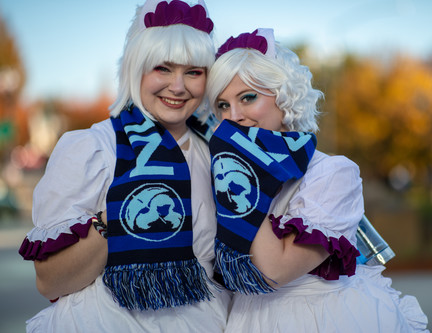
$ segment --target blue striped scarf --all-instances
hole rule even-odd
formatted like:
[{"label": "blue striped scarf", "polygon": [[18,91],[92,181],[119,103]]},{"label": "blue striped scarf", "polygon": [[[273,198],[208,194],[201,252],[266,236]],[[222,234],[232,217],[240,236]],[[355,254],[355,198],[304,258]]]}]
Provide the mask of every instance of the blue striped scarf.
[{"label": "blue striped scarf", "polygon": [[264,293],[274,291],[250,260],[249,253],[252,242],[268,212],[271,202],[283,183],[291,179],[300,179],[306,171],[308,164],[314,153],[316,145],[316,138],[314,134],[301,132],[276,132],[253,127],[245,127],[231,121],[224,120],[211,138],[209,145],[212,161],[213,193],[216,204],[218,226],[215,246],[216,256],[216,268],[222,274],[226,288],[248,294]]},{"label": "blue striped scarf", "polygon": [[180,148],[169,132],[158,123],[143,115],[138,108],[131,106],[121,112],[119,116],[111,119],[116,135],[116,149],[117,159],[114,178],[107,195],[108,243],[108,261],[104,272],[103,281],[111,291],[115,300],[123,307],[142,310],[165,308],[188,304],[210,299],[211,294],[206,283],[207,279],[205,271],[196,258],[192,250],[191,181],[188,165]]}]

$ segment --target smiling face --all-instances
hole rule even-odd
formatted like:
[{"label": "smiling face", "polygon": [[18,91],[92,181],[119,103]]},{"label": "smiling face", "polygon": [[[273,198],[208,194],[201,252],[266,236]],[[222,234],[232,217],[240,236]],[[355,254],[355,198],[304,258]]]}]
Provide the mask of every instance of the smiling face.
[{"label": "smiling face", "polygon": [[[218,97],[216,101],[216,109],[221,115],[222,119],[228,119],[236,122],[243,126],[254,127],[258,127],[269,130],[278,131],[283,131],[287,130],[282,122],[284,114],[275,103],[275,96],[270,96],[264,95],[251,88],[242,81],[237,74],[226,88]],[[269,90],[262,89],[262,91],[271,94]]]},{"label": "smiling face", "polygon": [[170,132],[177,141],[187,130],[186,121],[194,112],[200,104],[204,96],[206,80],[206,69],[202,67],[195,67],[187,65],[181,65],[170,63],[164,63],[154,68],[150,73],[143,74],[140,88],[142,104],[147,111]]}]

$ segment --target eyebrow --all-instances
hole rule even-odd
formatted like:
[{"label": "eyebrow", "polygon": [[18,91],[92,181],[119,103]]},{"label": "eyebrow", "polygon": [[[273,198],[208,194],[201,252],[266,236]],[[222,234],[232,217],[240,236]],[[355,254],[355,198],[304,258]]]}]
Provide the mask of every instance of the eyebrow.
[{"label": "eyebrow", "polygon": [[238,93],[237,96],[241,95],[248,92],[253,91],[255,93],[257,93],[254,89],[250,88],[245,90],[244,90]]}]

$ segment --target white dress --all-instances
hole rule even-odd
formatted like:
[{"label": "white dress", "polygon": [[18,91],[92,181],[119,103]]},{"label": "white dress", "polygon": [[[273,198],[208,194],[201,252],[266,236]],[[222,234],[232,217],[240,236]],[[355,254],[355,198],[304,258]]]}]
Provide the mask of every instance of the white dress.
[{"label": "white dress", "polygon": [[[27,235],[20,252],[27,259],[45,258],[52,251],[74,243],[88,231],[88,220],[95,212],[105,210],[106,195],[113,178],[116,159],[115,134],[109,119],[93,125],[90,129],[74,131],[64,134],[51,155],[45,174],[35,188],[33,206],[33,219],[35,226]],[[59,333],[76,332],[224,332],[231,295],[224,289],[208,285],[215,298],[190,305],[158,310],[132,311],[120,307],[113,299],[110,290],[102,283],[102,274],[92,284],[80,291],[63,297],[27,321],[27,332]],[[188,151],[183,151],[190,170],[192,191],[193,247],[195,255],[209,277],[213,277],[214,239],[216,231],[215,208],[212,196],[210,178],[210,159],[207,145],[190,131],[185,135],[190,137],[190,145]]]},{"label": "white dress", "polygon": [[[331,254],[338,252],[339,258],[332,256],[333,263],[338,262],[344,269],[355,268],[355,276],[340,275],[338,279],[329,280],[324,278],[331,270],[336,271],[329,264],[320,270],[318,275],[307,274],[279,288],[275,292],[257,295],[247,295],[236,293],[233,298],[232,307],[225,332],[230,333],[275,333],[279,332],[290,333],[338,332],[343,333],[394,333],[427,332],[427,319],[420,307],[416,298],[412,296],[399,297],[401,293],[391,288],[391,280],[382,276],[383,266],[353,265],[350,248],[356,246],[356,236],[357,224],[363,214],[362,186],[358,168],[353,162],[342,156],[329,156],[316,151],[309,165],[308,170],[292,196],[288,187],[284,187],[275,199],[269,212],[276,216],[283,215],[278,226],[283,229],[299,217],[306,228],[298,234],[298,243],[306,243],[312,239],[320,239],[322,243],[331,243]],[[341,242],[343,237],[349,242]]]}]

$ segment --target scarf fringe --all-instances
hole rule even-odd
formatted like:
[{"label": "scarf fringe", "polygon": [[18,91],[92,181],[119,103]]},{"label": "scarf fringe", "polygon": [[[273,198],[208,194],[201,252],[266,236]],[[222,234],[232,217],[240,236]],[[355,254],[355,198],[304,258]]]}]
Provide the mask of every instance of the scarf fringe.
[{"label": "scarf fringe", "polygon": [[207,284],[208,278],[204,269],[195,258],[191,260],[171,262],[153,263],[136,264],[113,266],[106,267],[103,277],[104,284],[111,290],[114,300],[118,302],[120,306],[132,310],[142,310],[167,308],[194,303],[205,300],[210,300],[210,297],[214,297],[210,291]]},{"label": "scarf fringe", "polygon": [[260,294],[273,292],[275,289],[266,282],[262,274],[254,264],[250,261],[250,255],[241,253],[231,248],[216,238],[215,242],[216,260],[216,265],[223,277],[226,288],[232,291],[237,291],[244,294]]}]

